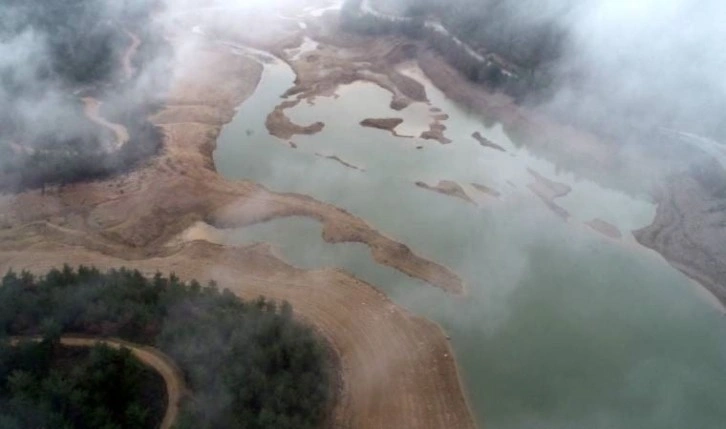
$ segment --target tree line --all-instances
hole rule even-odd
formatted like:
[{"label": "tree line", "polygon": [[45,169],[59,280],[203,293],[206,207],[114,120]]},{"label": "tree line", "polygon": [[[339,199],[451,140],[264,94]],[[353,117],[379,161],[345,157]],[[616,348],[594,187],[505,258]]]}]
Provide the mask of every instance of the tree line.
[{"label": "tree line", "polygon": [[[469,80],[486,85],[519,98],[538,94],[542,97],[550,90],[553,82],[553,68],[563,49],[565,33],[554,20],[543,20],[537,23],[525,22],[514,14],[522,9],[520,3],[509,1],[478,1],[460,0],[444,4],[440,1],[420,0],[400,1],[403,14],[396,16],[365,11],[363,0],[347,0],[342,8],[341,21],[344,29],[369,34],[399,33],[413,38],[424,39],[453,66],[463,73]],[[375,10],[377,2],[371,2]]]}]

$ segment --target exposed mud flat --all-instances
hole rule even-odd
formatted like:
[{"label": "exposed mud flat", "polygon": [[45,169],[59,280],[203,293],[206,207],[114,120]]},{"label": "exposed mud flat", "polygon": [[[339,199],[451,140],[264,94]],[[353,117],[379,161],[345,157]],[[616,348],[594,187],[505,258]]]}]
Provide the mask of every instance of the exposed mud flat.
[{"label": "exposed mud flat", "polygon": [[335,155],[325,155],[318,153],[314,154],[321,158],[328,159],[336,162],[344,166],[345,167],[355,170],[363,172],[366,170],[362,168],[350,163],[343,160],[339,157]]},{"label": "exposed mud flat", "polygon": [[288,140],[296,135],[312,135],[318,133],[324,129],[325,125],[323,122],[317,122],[306,126],[302,126],[294,123],[285,115],[284,111],[299,104],[300,100],[286,101],[277,106],[273,112],[268,115],[266,122],[266,126],[270,134],[284,140]]},{"label": "exposed mud flat", "polygon": [[447,144],[452,143],[452,140],[443,135],[447,127],[438,120],[430,125],[430,130],[423,132],[420,136],[421,138],[427,140],[433,140],[437,141],[442,144]]},{"label": "exposed mud flat", "polygon": [[658,195],[658,206],[656,216],[651,225],[635,232],[635,237],[640,243],[661,253],[672,265],[700,283],[718,298],[724,305],[726,302],[726,173],[716,160],[708,160],[688,171],[673,175],[665,183]]},{"label": "exposed mud flat", "polygon": [[485,194],[491,197],[497,198],[501,197],[501,193],[491,188],[481,184],[475,183],[471,183],[472,188],[473,187],[480,192]]},{"label": "exposed mud flat", "polygon": [[615,226],[601,219],[596,219],[586,222],[586,225],[595,231],[600,233],[603,235],[616,240],[621,239],[623,236],[621,231]]},{"label": "exposed mud flat", "polygon": [[506,149],[505,149],[501,146],[485,138],[481,133],[477,131],[478,132],[472,133],[472,137],[479,142],[481,146],[485,147],[490,148],[504,152],[506,152]]},{"label": "exposed mud flat", "polygon": [[368,118],[360,122],[360,125],[364,127],[373,128],[388,131],[395,136],[401,136],[394,130],[405,121],[400,118]]},{"label": "exposed mud flat", "polygon": [[389,91],[392,95],[390,107],[395,110],[400,110],[415,102],[427,102],[426,90],[422,84],[396,70],[396,65],[410,59],[415,53],[415,46],[408,42],[385,38],[363,37],[341,32],[337,13],[327,13],[307,25],[306,35],[320,44],[317,48],[306,53],[303,57],[286,59],[296,74],[296,83],[284,96],[311,101],[320,96],[334,96],[337,87],[359,81],[371,82]]},{"label": "exposed mud flat", "polygon": [[564,197],[571,192],[571,188],[568,185],[551,180],[546,178],[532,169],[528,169],[529,173],[536,181],[528,185],[529,189],[544,202],[547,207],[556,214],[565,220],[570,219],[570,214],[567,210],[555,203],[556,198]]},{"label": "exposed mud flat", "polygon": [[[527,145],[532,152],[550,158],[554,158],[583,177],[618,177],[612,182],[636,192],[652,192],[655,181],[637,180],[638,174],[633,172],[654,161],[642,153],[640,162],[624,163],[618,145],[601,138],[590,132],[578,129],[549,117],[542,113],[516,104],[512,98],[502,94],[488,91],[484,87],[471,83],[441,57],[423,43],[402,42],[401,46],[415,45],[417,49],[406,48],[407,58],[415,60],[427,78],[449,98],[480,114],[485,121],[499,121],[508,133]],[[661,192],[658,214],[652,226],[637,232],[638,241],[658,251],[674,265],[702,283],[722,300],[726,301],[726,274],[726,258],[723,253],[725,246],[716,244],[726,242],[723,233],[723,208],[714,208],[712,199],[696,186],[692,196],[685,198],[684,186],[692,186],[693,180],[685,175],[682,184],[676,184],[676,180],[666,180],[666,190]],[[553,212],[564,219],[570,219],[570,213],[553,201],[555,197],[547,185],[535,183],[530,187]],[[430,130],[425,137],[445,142],[439,128]],[[500,146],[472,135],[485,147],[501,150]],[[598,230],[614,235],[615,231],[597,222]],[[686,241],[709,243],[706,245],[685,245]],[[440,113],[440,109],[432,106],[431,113]],[[666,229],[673,240],[665,240]],[[686,237],[701,237],[705,240],[686,239]],[[355,35],[348,38],[355,40]],[[703,223],[714,218],[710,223]]]},{"label": "exposed mud flat", "polygon": [[478,205],[475,201],[469,197],[461,186],[456,182],[445,180],[440,180],[436,186],[427,185],[427,183],[419,181],[414,184],[418,187],[445,195],[455,197],[474,205]]}]

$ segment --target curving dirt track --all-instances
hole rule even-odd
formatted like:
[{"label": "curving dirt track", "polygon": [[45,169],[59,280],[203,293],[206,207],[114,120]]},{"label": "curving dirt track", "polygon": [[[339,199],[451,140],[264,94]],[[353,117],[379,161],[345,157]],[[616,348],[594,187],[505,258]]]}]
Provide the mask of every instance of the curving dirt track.
[{"label": "curving dirt track", "polygon": [[110,130],[115,135],[115,145],[108,150],[118,150],[129,141],[130,137],[127,128],[118,124],[112,123],[108,121],[100,115],[101,102],[94,98],[86,97],[82,99],[84,106],[84,112],[89,119],[101,126]]},{"label": "curving dirt track", "polygon": [[133,56],[135,55],[138,49],[141,44],[141,39],[135,34],[127,30],[124,31],[129,37],[131,39],[131,43],[125,53],[122,59],[122,65],[124,72],[126,80],[130,80],[133,76],[136,70],[132,63]]},{"label": "curving dirt track", "polygon": [[[118,339],[109,339],[69,336],[63,336],[60,340],[61,344],[70,347],[92,347],[101,344],[117,349],[124,347],[130,349],[133,355],[144,364],[150,367],[160,374],[164,380],[167,394],[167,408],[159,429],[171,429],[178,418],[181,400],[187,391],[183,375],[170,358],[157,349],[132,343]],[[22,339],[13,337],[12,343],[16,343]]]}]

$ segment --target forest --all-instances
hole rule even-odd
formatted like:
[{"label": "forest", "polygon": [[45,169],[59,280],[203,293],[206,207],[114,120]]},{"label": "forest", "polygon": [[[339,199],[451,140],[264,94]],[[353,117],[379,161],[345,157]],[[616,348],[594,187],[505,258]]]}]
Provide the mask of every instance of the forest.
[{"label": "forest", "polygon": [[554,62],[561,56],[564,42],[567,36],[566,31],[560,24],[559,18],[574,6],[575,2],[570,0],[562,2],[558,10],[540,7],[542,2],[515,0],[459,0],[448,3],[443,8],[441,2],[434,2],[430,0],[421,0],[410,5],[408,13],[432,13],[439,17],[444,25],[458,37],[478,51],[496,53],[532,73]]},{"label": "forest", "polygon": [[204,286],[195,281],[182,282],[175,275],[146,278],[140,272],[123,269],[103,273],[94,268],[82,267],[74,269],[67,266],[60,270],[53,269],[40,278],[26,272],[5,274],[0,287],[0,336],[34,336],[49,333],[90,335],[96,337],[113,337],[156,347],[172,358],[184,373],[193,395],[183,405],[177,428],[305,429],[318,427],[326,417],[331,397],[331,371],[326,344],[313,329],[295,319],[290,304],[260,299],[243,302],[228,290],[220,291],[214,283]]},{"label": "forest", "polygon": [[9,429],[42,428],[114,429],[135,428],[158,428],[165,409],[165,387],[162,377],[136,360],[128,349],[115,350],[105,345],[97,345],[91,348],[65,347],[60,344],[59,337],[49,332],[41,342],[24,342],[11,346],[6,343],[0,343],[0,428]]},{"label": "forest", "polygon": [[[558,21],[556,13],[531,13],[538,5],[509,0],[456,0],[448,3],[435,0],[370,0],[371,6],[383,16],[407,18],[393,21],[365,14],[354,13],[367,3],[362,0],[347,0],[343,9],[344,26],[350,30],[375,34],[390,32],[398,32],[410,37],[423,38],[452,64],[471,80],[508,93],[516,97],[543,98],[551,91],[557,60],[561,57],[567,34]],[[450,35],[440,32],[436,26],[426,25],[427,22],[440,23]],[[459,39],[463,44],[458,43],[449,36]]]},{"label": "forest", "polygon": [[[0,115],[0,192],[11,192],[98,178],[125,171],[156,152],[160,146],[162,134],[146,119],[157,106],[163,94],[163,86],[157,68],[163,68],[171,50],[151,17],[161,2],[127,0],[110,3],[104,0],[7,0],[0,5],[0,101],[3,105]],[[121,150],[109,150],[110,132],[87,118],[83,110],[82,97],[92,97],[103,101],[102,115],[108,120],[128,128],[130,140]],[[131,32],[143,40],[132,61],[136,72],[130,79],[123,74],[122,59],[131,42]]]}]

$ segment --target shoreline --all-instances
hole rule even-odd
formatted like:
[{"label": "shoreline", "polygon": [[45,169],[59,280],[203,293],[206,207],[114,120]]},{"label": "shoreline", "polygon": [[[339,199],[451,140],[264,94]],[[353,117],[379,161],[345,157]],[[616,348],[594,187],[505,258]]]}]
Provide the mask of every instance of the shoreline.
[{"label": "shoreline", "polygon": [[[389,266],[408,275],[453,294],[464,294],[465,290],[462,280],[450,269],[433,261],[420,257],[406,246],[393,240],[370,226],[363,220],[350,214],[346,211],[304,195],[268,192],[263,186],[256,185],[257,191],[254,199],[259,200],[266,205],[289,205],[286,199],[293,198],[299,203],[293,208],[278,207],[270,209],[265,213],[250,210],[249,202],[243,201],[239,204],[226,204],[211,211],[205,218],[211,225],[222,228],[241,227],[282,217],[295,216],[304,216],[320,221],[324,226],[324,240],[332,243],[345,242],[357,242],[365,244],[370,248],[376,262]],[[209,141],[205,146],[204,156],[210,158],[205,160],[205,164],[223,181],[227,180],[217,174],[214,168],[212,155],[216,147],[216,138],[223,127],[233,120],[235,107],[242,103],[241,99],[236,105],[230,106],[232,110],[214,130],[215,136],[213,141]],[[255,76],[253,88],[248,81],[245,99],[249,97],[260,82],[262,76]],[[331,225],[331,219],[348,223],[348,227],[342,228]],[[292,103],[296,104],[303,98],[299,96],[297,101],[280,103]],[[312,204],[319,206],[310,211]],[[237,61],[245,61],[240,56]],[[274,48],[271,53],[276,56]],[[258,68],[263,66],[256,62]],[[281,43],[289,43],[286,39]],[[184,87],[194,84],[190,82]]]},{"label": "shoreline", "polygon": [[[506,131],[521,138],[534,153],[557,157],[562,155],[567,168],[577,163],[581,168],[572,171],[620,171],[622,177],[632,182],[636,178],[630,170],[633,166],[617,167],[619,155],[612,144],[605,144],[592,134],[558,123],[525,107],[516,105],[511,98],[498,93],[491,93],[468,82],[439,55],[428,50],[423,43],[418,56],[419,64],[426,77],[450,99],[464,106],[479,111],[484,119],[492,119],[502,123]],[[650,225],[633,232],[639,244],[659,254],[669,264],[697,282],[721,303],[726,311],[726,255],[717,252],[718,246],[713,237],[720,237],[721,242],[726,242],[726,232],[721,228],[709,227],[699,232],[697,242],[709,241],[709,248],[696,251],[680,248],[674,241],[687,242],[686,236],[696,230],[696,225],[712,217],[708,210],[708,197],[703,196],[709,192],[702,184],[695,184],[692,172],[682,172],[674,175],[681,178],[679,182],[667,177],[661,180],[662,191],[646,190],[658,200],[657,216]],[[678,237],[669,245],[655,240],[653,235],[668,225],[672,234]],[[698,196],[697,200],[686,202],[684,196],[675,198],[675,194],[686,195],[690,192]],[[669,219],[677,210],[690,226],[681,225],[679,219]],[[680,182],[688,183],[688,192],[682,190]],[[689,254],[687,263],[682,260],[684,252]],[[549,141],[560,141],[560,145],[553,146]],[[660,194],[665,194],[669,200],[665,202]],[[672,206],[677,199],[678,209]],[[726,174],[721,167],[721,176]]]},{"label": "shoreline", "polygon": [[529,167],[527,170],[530,176],[535,180],[526,187],[543,202],[546,206],[550,210],[565,221],[567,221],[571,218],[571,214],[567,210],[556,203],[555,200],[569,194],[572,190],[569,186],[549,179]]},{"label": "shoreline", "polygon": [[[656,215],[652,223],[634,232],[637,242],[646,248],[656,252],[675,268],[699,284],[718,300],[726,312],[726,267],[724,263],[724,243],[726,239],[726,229],[717,227],[720,218],[719,213],[711,210],[714,200],[714,192],[705,187],[691,171],[670,176],[658,194]],[[714,161],[703,168],[718,168]]]}]

